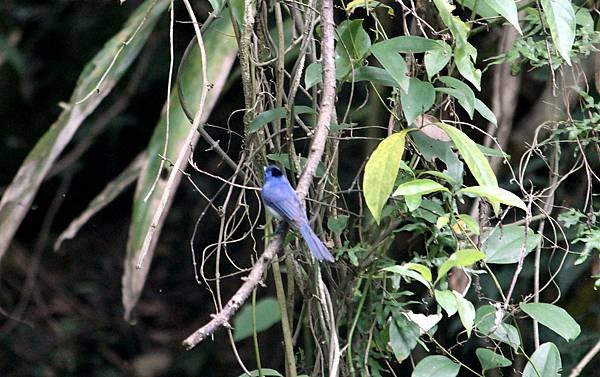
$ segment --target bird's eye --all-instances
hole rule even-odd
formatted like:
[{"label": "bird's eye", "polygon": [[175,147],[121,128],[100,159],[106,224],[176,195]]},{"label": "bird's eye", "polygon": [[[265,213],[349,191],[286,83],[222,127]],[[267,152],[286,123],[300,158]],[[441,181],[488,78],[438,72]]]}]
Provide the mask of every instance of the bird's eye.
[{"label": "bird's eye", "polygon": [[282,176],[282,174],[281,170],[274,166],[272,166],[270,170],[272,176],[274,177],[278,177]]}]

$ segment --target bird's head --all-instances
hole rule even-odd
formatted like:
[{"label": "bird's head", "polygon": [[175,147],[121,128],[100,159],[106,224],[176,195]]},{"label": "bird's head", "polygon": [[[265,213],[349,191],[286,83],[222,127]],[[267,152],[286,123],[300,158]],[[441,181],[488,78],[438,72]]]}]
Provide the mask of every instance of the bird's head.
[{"label": "bird's head", "polygon": [[274,165],[269,165],[264,167],[264,175],[265,181],[269,180],[271,178],[280,178],[284,175],[280,168]]}]

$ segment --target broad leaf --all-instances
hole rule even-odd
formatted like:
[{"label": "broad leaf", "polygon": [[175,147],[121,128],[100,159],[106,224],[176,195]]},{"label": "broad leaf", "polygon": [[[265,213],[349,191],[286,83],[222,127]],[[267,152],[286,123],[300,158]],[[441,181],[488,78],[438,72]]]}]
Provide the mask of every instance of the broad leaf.
[{"label": "broad leaf", "polygon": [[527,240],[525,241],[525,226],[512,226],[499,227],[485,230],[482,239],[483,241],[481,249],[485,254],[485,262],[489,264],[509,264],[518,262],[522,251],[526,257],[538,244],[541,240],[541,236],[535,233],[530,228],[527,232]]},{"label": "broad leaf", "polygon": [[427,51],[425,54],[424,61],[427,75],[430,80],[445,67],[446,67],[452,57],[452,53],[451,48],[447,50],[439,50]]},{"label": "broad leaf", "polygon": [[395,265],[389,267],[383,268],[382,271],[386,271],[395,274],[399,275],[405,278],[413,279],[418,281],[430,290],[431,290],[431,285],[429,280],[422,274],[413,269],[408,268],[406,265]]},{"label": "broad leaf", "polygon": [[388,41],[382,41],[384,42],[379,42],[371,46],[371,51],[372,53],[383,67],[390,75],[394,80],[396,84],[395,86],[399,87],[406,92],[409,86],[409,78],[407,75],[408,69],[404,58],[401,56],[389,46]]},{"label": "broad leaf", "polygon": [[362,26],[363,19],[361,19],[343,21],[336,29],[336,38],[338,42],[336,45],[335,53],[336,73],[337,79],[342,79],[350,74],[351,70],[361,66],[364,59],[367,55],[371,46],[371,41],[369,36]]},{"label": "broad leaf", "polygon": [[541,345],[531,356],[530,360],[526,365],[522,375],[524,377],[557,377],[561,376],[562,363],[561,361],[560,354],[556,346],[552,343],[548,342]]},{"label": "broad leaf", "polygon": [[307,67],[305,71],[305,89],[309,89],[315,85],[322,82],[322,67],[321,63],[314,62]]},{"label": "broad leaf", "polygon": [[519,333],[515,327],[509,324],[504,323],[502,317],[503,311],[495,308],[493,305],[484,305],[477,309],[476,313],[475,324],[477,331],[486,336],[488,336],[492,339],[508,344],[516,351],[521,345]]},{"label": "broad leaf", "polygon": [[448,317],[450,317],[456,313],[458,309],[458,306],[456,298],[452,291],[446,290],[442,291],[436,290],[434,292],[435,298],[438,303],[447,313]]},{"label": "broad leaf", "polygon": [[486,198],[491,202],[497,202],[511,206],[517,207],[527,211],[527,206],[519,197],[512,193],[506,190],[496,186],[472,186],[461,189],[457,192],[463,193],[481,197],[482,196]]},{"label": "broad leaf", "polygon": [[430,269],[426,266],[421,264],[415,263],[407,263],[403,266],[412,270],[419,272],[428,282],[432,282],[432,275]]},{"label": "broad leaf", "polygon": [[456,299],[457,304],[457,308],[460,319],[467,332],[467,336],[470,337],[475,321],[476,313],[475,309],[472,303],[466,299],[459,293],[455,291],[452,291]]},{"label": "broad leaf", "polygon": [[463,82],[455,78],[447,76],[439,77],[439,81],[440,81],[450,88],[455,90],[449,90],[446,88],[436,88],[436,90],[446,93],[456,98],[471,118],[472,118],[474,113],[476,100],[475,95],[471,88]]},{"label": "broad leaf", "polygon": [[449,191],[449,190],[437,182],[429,179],[416,179],[400,184],[391,196],[399,196],[401,195],[406,196],[419,195],[423,195],[438,191]]},{"label": "broad leaf", "polygon": [[363,193],[367,205],[378,225],[381,217],[381,212],[391,193],[400,167],[400,163],[404,149],[405,141],[408,130],[403,130],[384,139],[376,148],[370,157],[365,167],[365,171],[363,181]]},{"label": "broad leaf", "polygon": [[446,275],[449,270],[454,267],[465,267],[473,264],[485,258],[485,254],[479,250],[473,249],[465,249],[457,251],[450,256],[439,268],[437,277],[436,282]]},{"label": "broad leaf", "polygon": [[[453,141],[477,182],[482,186],[496,186],[498,185],[496,177],[488,161],[479,149],[474,141],[471,140],[468,136],[458,129],[444,123],[438,123],[438,126],[444,130]],[[497,214],[499,210],[499,202],[495,201],[491,201],[495,213]]]},{"label": "broad leaf", "polygon": [[395,319],[391,321],[389,329],[389,335],[390,345],[395,356],[398,362],[401,362],[410,356],[411,351],[415,348],[420,335],[420,331],[418,325],[408,319],[404,316],[398,315]]},{"label": "broad leaf", "polygon": [[120,32],[110,39],[105,45],[87,64],[80,75],[68,105],[62,112],[56,121],[36,144],[22,164],[12,182],[5,190],[0,203],[0,261],[22,220],[28,212],[39,187],[55,161],[83,122],[98,106],[119,81],[135,59],[147,40],[157,21],[170,2],[166,0],[147,0],[136,9]]},{"label": "broad leaf", "polygon": [[408,90],[405,94],[402,90],[400,94],[402,109],[408,125],[413,124],[415,120],[420,115],[427,112],[433,105],[435,101],[435,91],[433,85],[428,82],[424,82],[416,78],[410,78]]},{"label": "broad leaf", "polygon": [[484,2],[501,15],[512,25],[516,28],[520,35],[522,33],[520,26],[518,22],[518,12],[516,4],[514,0],[483,0]]},{"label": "broad leaf", "polygon": [[[166,127],[166,107],[147,147],[148,161],[140,175],[135,194],[123,278],[123,303],[125,310],[125,318],[129,318],[131,311],[139,299],[152,259],[158,236],[181,176],[180,174],[168,185],[169,179],[159,179],[147,201],[144,200],[157,176],[161,173],[161,156],[164,147]],[[212,88],[207,94],[201,122],[205,122],[216,102],[237,56],[237,45],[227,11],[222,13],[206,30],[203,37],[207,58],[207,76]],[[190,145],[186,141],[191,130],[190,123],[182,108],[178,92],[173,90],[171,99],[170,122],[167,153],[165,157],[171,161],[177,161],[179,153],[185,152],[189,153]],[[182,70],[180,85],[183,85],[181,92],[185,94],[185,102],[190,105],[191,112],[196,113],[203,86],[201,70],[202,60],[196,43],[192,48]],[[152,236],[152,240],[147,246],[147,254],[141,268],[137,268],[138,260],[144,246],[144,241],[150,231],[154,216],[163,199],[166,203],[161,219]],[[193,145],[197,140],[197,136],[192,141]],[[167,165],[163,165],[167,169],[171,168]]]},{"label": "broad leaf", "polygon": [[545,20],[549,27],[551,36],[555,46],[559,53],[570,66],[571,64],[570,54],[575,38],[576,17],[570,0],[541,0],[541,4],[544,11]]},{"label": "broad leaf", "polygon": [[569,315],[567,311],[562,308],[552,304],[544,303],[520,303],[520,309],[541,324],[547,327],[568,341],[576,339],[579,335],[581,331],[579,324]]},{"label": "broad leaf", "polygon": [[[255,308],[255,316],[256,320],[255,324],[257,333],[268,329],[281,320],[279,305],[276,299],[270,297],[257,300]],[[253,334],[253,325],[252,304],[248,303],[242,307],[236,316],[233,323],[234,329],[234,340],[238,341],[247,338]]]},{"label": "broad leaf", "polygon": [[508,359],[501,355],[500,355],[489,349],[483,348],[478,348],[476,351],[476,355],[480,362],[484,371],[501,367],[506,367],[512,365],[512,361]]},{"label": "broad leaf", "polygon": [[384,86],[392,87],[397,86],[397,84],[393,77],[384,69],[378,67],[370,66],[363,66],[357,68],[354,73],[354,81],[357,82],[365,81],[371,83]]},{"label": "broad leaf", "polygon": [[460,365],[454,362],[446,356],[438,355],[428,356],[422,359],[416,366],[410,377],[453,377],[458,375],[460,369]]}]

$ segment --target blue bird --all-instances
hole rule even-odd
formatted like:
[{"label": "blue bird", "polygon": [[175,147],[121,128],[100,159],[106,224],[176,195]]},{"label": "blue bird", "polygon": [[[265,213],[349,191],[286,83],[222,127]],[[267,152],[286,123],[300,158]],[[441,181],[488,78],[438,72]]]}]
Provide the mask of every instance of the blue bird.
[{"label": "blue bird", "polygon": [[290,184],[287,178],[277,166],[269,165],[264,168],[264,174],[265,182],[261,192],[261,195],[266,207],[273,216],[288,223],[293,228],[299,231],[313,254],[320,261],[326,260],[333,263],[335,260],[333,256],[310,227],[306,214],[299,200],[295,191]]}]

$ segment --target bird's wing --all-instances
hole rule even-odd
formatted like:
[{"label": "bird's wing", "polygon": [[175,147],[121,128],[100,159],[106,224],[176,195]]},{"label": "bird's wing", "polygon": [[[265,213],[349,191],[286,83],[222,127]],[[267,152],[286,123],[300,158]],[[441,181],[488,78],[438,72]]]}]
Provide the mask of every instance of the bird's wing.
[{"label": "bird's wing", "polygon": [[267,205],[275,211],[287,222],[291,225],[297,227],[301,225],[306,217],[294,190],[288,185],[288,188],[284,185],[278,185],[274,187],[265,187],[262,193],[263,199]]}]

